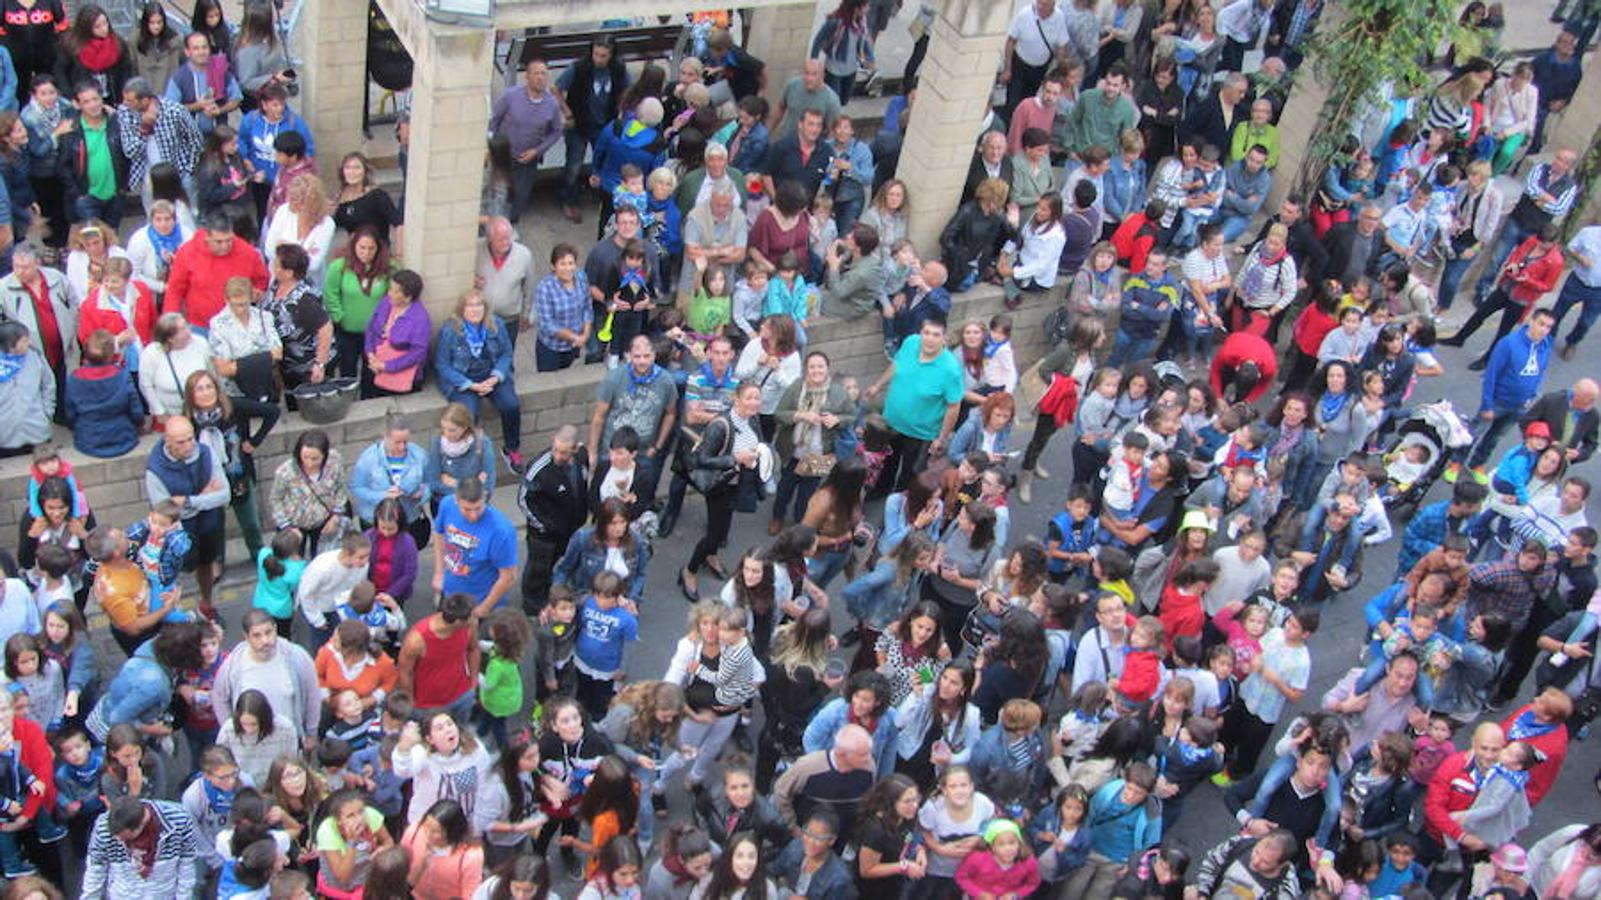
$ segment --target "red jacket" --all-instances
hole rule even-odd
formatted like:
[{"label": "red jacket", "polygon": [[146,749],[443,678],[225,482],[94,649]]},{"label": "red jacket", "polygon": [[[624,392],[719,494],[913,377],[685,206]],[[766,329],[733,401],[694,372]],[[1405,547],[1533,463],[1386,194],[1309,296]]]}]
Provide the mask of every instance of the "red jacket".
[{"label": "red jacket", "polygon": [[1111,241],[1120,264],[1125,266],[1130,273],[1144,273],[1146,265],[1146,259],[1156,240],[1158,228],[1156,224],[1150,222],[1142,211],[1127,216],[1111,236]]},{"label": "red jacket", "polygon": [[1338,326],[1337,316],[1325,313],[1314,304],[1308,304],[1293,325],[1293,338],[1297,347],[1307,356],[1316,357],[1321,347],[1321,343],[1328,333]]},{"label": "red jacket", "polygon": [[155,321],[158,316],[151,292],[143,282],[134,281],[129,284],[129,290],[133,292],[133,304],[134,320],[131,324],[117,311],[109,305],[101,305],[101,289],[97,286],[91,289],[88,297],[80,308],[77,337],[81,344],[86,344],[90,335],[97,329],[105,329],[114,335],[119,334],[131,325],[139,335],[141,342],[148,343],[152,341]]},{"label": "red jacket", "polygon": [[[1526,789],[1526,796],[1531,807],[1537,806],[1554,785],[1568,752],[1569,738],[1567,726],[1559,724],[1556,728],[1540,736],[1521,739],[1545,756],[1544,761],[1537,763],[1530,771],[1530,776]],[[1510,737],[1512,726],[1519,716],[1533,707],[1531,702],[1511,713],[1501,724],[1503,732]]]},{"label": "red jacket", "polygon": [[1159,618],[1163,626],[1167,650],[1171,653],[1174,639],[1179,636],[1202,637],[1206,616],[1200,595],[1184,593],[1172,585],[1168,585],[1162,592],[1159,608]]},{"label": "red jacket", "polygon": [[206,243],[208,231],[201,229],[180,247],[174,257],[163,302],[162,312],[181,312],[192,325],[207,329],[211,320],[225,305],[223,289],[231,277],[248,277],[258,292],[268,287],[269,275],[260,253],[250,244],[236,236],[231,250],[227,255],[219,257],[212,254]]},{"label": "red jacket", "polygon": [[1277,372],[1277,359],[1272,345],[1262,337],[1243,331],[1230,333],[1215,355],[1210,372],[1210,381],[1213,391],[1222,396],[1221,372],[1223,368],[1235,369],[1247,361],[1257,363],[1261,377],[1256,387],[1245,397],[1245,402],[1253,402],[1271,387]]},{"label": "red jacket", "polygon": [[[1554,243],[1544,255],[1534,256],[1534,250],[1539,242],[1537,236],[1531,236],[1517,246],[1502,267],[1501,283],[1510,293],[1513,299],[1525,307],[1524,313],[1525,317],[1540,298],[1554,288],[1564,269],[1560,243]],[[1526,276],[1522,282],[1514,282],[1507,273],[1520,271]]]},{"label": "red jacket", "polygon": [[19,762],[26,766],[36,779],[45,784],[44,794],[37,795],[29,791],[25,791],[23,815],[31,820],[36,817],[41,807],[47,810],[55,810],[57,797],[54,779],[54,756],[41,726],[29,720],[17,718],[13,721],[12,733],[14,741],[20,750]]},{"label": "red jacket", "polygon": [[1462,826],[1450,817],[1451,813],[1465,810],[1472,806],[1479,787],[1472,773],[1474,754],[1470,749],[1454,754],[1441,763],[1427,791],[1425,799],[1425,830],[1430,837],[1440,841],[1444,837],[1459,839],[1464,832]]}]

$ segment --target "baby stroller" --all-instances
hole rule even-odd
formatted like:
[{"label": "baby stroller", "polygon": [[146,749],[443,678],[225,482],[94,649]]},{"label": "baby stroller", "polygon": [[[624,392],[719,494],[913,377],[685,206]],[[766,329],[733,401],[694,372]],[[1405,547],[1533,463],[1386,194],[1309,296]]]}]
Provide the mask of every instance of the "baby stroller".
[{"label": "baby stroller", "polygon": [[1404,509],[1408,515],[1416,510],[1441,474],[1450,458],[1461,453],[1472,444],[1472,435],[1468,425],[1446,399],[1415,408],[1410,417],[1400,424],[1393,441],[1383,457],[1387,471],[1394,471],[1393,465],[1410,447],[1421,446],[1428,452],[1421,464],[1421,471],[1404,484],[1396,484],[1393,480],[1382,501],[1388,509],[1398,512]]}]

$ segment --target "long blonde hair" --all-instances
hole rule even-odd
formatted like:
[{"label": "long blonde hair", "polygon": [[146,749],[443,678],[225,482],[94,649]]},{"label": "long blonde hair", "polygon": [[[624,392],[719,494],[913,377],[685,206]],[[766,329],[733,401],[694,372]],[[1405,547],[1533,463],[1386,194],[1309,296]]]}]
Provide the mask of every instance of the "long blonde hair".
[{"label": "long blonde hair", "polygon": [[301,215],[307,216],[314,222],[319,222],[329,214],[329,200],[318,177],[308,172],[294,177],[290,182],[288,193],[289,204],[298,204],[301,209]]}]

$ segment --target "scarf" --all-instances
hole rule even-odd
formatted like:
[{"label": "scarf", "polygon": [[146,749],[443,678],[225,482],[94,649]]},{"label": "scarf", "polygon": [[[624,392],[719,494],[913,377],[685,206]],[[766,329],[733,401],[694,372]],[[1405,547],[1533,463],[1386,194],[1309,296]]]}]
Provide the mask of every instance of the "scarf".
[{"label": "scarf", "polygon": [[1268,273],[1271,268],[1275,273],[1275,285],[1282,276],[1282,269],[1280,265],[1288,255],[1287,248],[1269,257],[1265,242],[1258,248],[1253,260],[1255,264],[1246,266],[1239,287],[1239,293],[1242,298],[1256,298],[1267,285]]},{"label": "scarf", "polygon": [[462,457],[471,449],[474,442],[474,436],[470,435],[462,439],[455,441],[448,440],[442,436],[439,437],[439,444],[442,455],[454,459]]},{"label": "scarf", "polygon": [[200,780],[209,809],[219,815],[225,817],[230,813],[235,797],[235,791],[231,790],[226,791],[216,787],[207,779],[203,777]]},{"label": "scarf", "polygon": [[1525,791],[1530,777],[1530,772],[1526,770],[1520,771],[1511,770],[1498,763],[1492,767],[1486,782],[1498,778],[1505,780],[1519,791]]},{"label": "scarf", "polygon": [[132,860],[139,873],[141,879],[148,880],[157,861],[158,848],[161,831],[159,820],[147,807],[147,818],[145,824],[133,838],[125,842]]},{"label": "scarf", "polygon": [[476,324],[463,322],[462,332],[469,351],[474,358],[482,357],[487,337],[487,329],[483,323]]},{"label": "scarf", "polygon": [[730,390],[737,385],[737,380],[734,375],[734,366],[729,366],[721,378],[716,375],[710,362],[703,362],[698,369],[698,374],[710,387],[720,390]]},{"label": "scarf", "polygon": [[27,354],[18,354],[0,353],[0,384],[9,383],[21,370],[27,363]]},{"label": "scarf", "polygon": [[660,366],[652,364],[651,370],[645,375],[639,375],[631,364],[625,369],[630,383],[629,394],[636,394],[641,388],[650,386],[664,371]]},{"label": "scarf", "polygon": [[147,225],[146,232],[148,238],[160,257],[167,260],[178,251],[184,239],[181,228],[175,223],[171,233],[167,235],[163,235],[155,229],[154,225]]},{"label": "scarf", "polygon": [[647,284],[643,270],[636,268],[627,268],[622,274],[620,287],[624,288],[633,287],[642,291],[647,289]]},{"label": "scarf", "polygon": [[109,35],[103,38],[93,37],[78,50],[77,59],[91,72],[104,73],[117,63],[121,57],[121,46],[116,36]]},{"label": "scarf", "polygon": [[1205,761],[1212,751],[1208,748],[1203,748],[1181,741],[1175,741],[1172,746],[1176,749],[1179,761],[1186,766],[1192,766],[1200,764]]},{"label": "scarf", "polygon": [[[828,395],[830,384],[817,388],[804,384],[797,405],[797,412],[821,413]],[[813,431],[822,429],[822,425],[797,419],[794,428],[794,440],[797,449],[808,447]],[[830,448],[824,447],[825,453]]]},{"label": "scarf", "polygon": [[80,766],[72,764],[63,760],[58,770],[64,773],[70,781],[78,785],[87,787],[97,785],[103,766],[104,759],[102,749],[93,748],[84,764]]},{"label": "scarf", "polygon": [[663,855],[662,862],[663,867],[672,877],[674,887],[682,887],[696,883],[698,879],[685,869],[682,859],[675,854]]},{"label": "scarf", "polygon": [[1327,422],[1334,420],[1343,412],[1352,396],[1349,392],[1337,394],[1326,391],[1319,402],[1319,415],[1322,421]]},{"label": "scarf", "polygon": [[1305,428],[1305,424],[1298,426],[1287,426],[1281,425],[1277,440],[1273,444],[1269,456],[1274,457],[1288,456],[1290,452],[1301,440]]},{"label": "scarf", "polygon": [[1559,726],[1556,722],[1542,723],[1537,721],[1533,710],[1529,709],[1520,714],[1513,722],[1507,733],[1507,741],[1521,741],[1540,737],[1552,732]]},{"label": "scarf", "polygon": [[1547,889],[1545,896],[1551,900],[1570,900],[1578,889],[1582,876],[1597,860],[1586,843],[1576,836],[1570,843],[1574,848],[1573,855],[1555,880]]},{"label": "scarf", "polygon": [[54,131],[60,124],[63,118],[62,104],[58,102],[47,108],[43,107],[35,100],[30,100],[26,107],[34,110],[44,133],[51,135],[52,144],[54,144]]},{"label": "scarf", "polygon": [[991,338],[986,338],[983,354],[984,359],[992,359],[999,350],[1009,345],[1010,341],[997,341]]}]

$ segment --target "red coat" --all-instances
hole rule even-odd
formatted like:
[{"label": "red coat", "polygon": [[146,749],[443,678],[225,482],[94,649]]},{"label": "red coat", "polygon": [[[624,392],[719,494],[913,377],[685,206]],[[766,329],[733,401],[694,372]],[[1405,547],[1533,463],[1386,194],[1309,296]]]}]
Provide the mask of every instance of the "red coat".
[{"label": "red coat", "polygon": [[109,305],[101,305],[101,291],[98,286],[92,289],[80,309],[77,338],[85,346],[90,335],[97,329],[105,329],[114,335],[119,334],[131,324],[140,337],[141,342],[148,343],[153,340],[153,328],[158,315],[152,294],[144,282],[132,281],[128,288],[134,293],[133,300],[134,321],[130,323],[117,311]]},{"label": "red coat", "polygon": [[1532,256],[1539,237],[1531,236],[1515,248],[1502,268],[1502,272],[1516,271],[1520,265],[1526,278],[1521,283],[1512,281],[1503,274],[1502,281],[1514,300],[1525,307],[1525,316],[1539,299],[1554,288],[1564,269],[1560,243],[1554,243],[1549,251],[1540,256]]},{"label": "red coat", "polygon": [[1163,626],[1167,650],[1171,653],[1174,639],[1179,636],[1202,637],[1206,616],[1200,595],[1183,593],[1170,584],[1163,590],[1159,607],[1159,618]]},{"label": "red coat", "polygon": [[36,817],[41,807],[50,810],[55,809],[57,798],[54,776],[54,755],[41,726],[27,719],[17,718],[13,721],[12,733],[14,741],[20,749],[19,761],[29,769],[33,776],[44,784],[46,789],[42,795],[36,795],[30,791],[25,792],[23,815],[31,819]]},{"label": "red coat", "polygon": [[1143,274],[1146,267],[1146,260],[1150,250],[1154,247],[1159,226],[1147,219],[1142,211],[1127,216],[1113,233],[1110,239],[1119,262],[1127,268],[1129,272]]},{"label": "red coat", "polygon": [[[1569,734],[1566,725],[1559,725],[1554,730],[1537,737],[1526,738],[1522,740],[1546,756],[1544,761],[1537,763],[1530,771],[1530,776],[1526,789],[1527,798],[1531,807],[1537,806],[1554,785],[1568,752]],[[1511,713],[1501,724],[1503,733],[1510,735],[1512,726],[1517,718],[1532,707],[1532,702]]]},{"label": "red coat", "polygon": [[207,329],[211,320],[225,305],[224,286],[231,277],[247,277],[259,293],[268,287],[269,275],[261,255],[251,244],[236,236],[229,254],[219,257],[212,254],[206,243],[208,232],[202,229],[180,247],[174,257],[163,302],[162,312],[181,312],[192,325]]},{"label": "red coat", "polygon": [[1244,402],[1253,402],[1271,387],[1277,371],[1277,359],[1272,345],[1262,337],[1242,330],[1228,335],[1214,357],[1210,372],[1210,382],[1214,392],[1221,396],[1223,392],[1220,374],[1224,368],[1235,369],[1247,361],[1255,362],[1259,369],[1261,377],[1257,385],[1246,398]]},{"label": "red coat", "polygon": [[1296,345],[1306,356],[1317,357],[1323,340],[1334,328],[1338,327],[1338,320],[1336,316],[1324,312],[1314,304],[1308,304],[1301,314],[1296,320],[1293,327],[1293,338]]},{"label": "red coat", "polygon": [[1439,840],[1443,837],[1460,838],[1464,831],[1461,825],[1450,817],[1451,813],[1465,810],[1472,806],[1479,787],[1472,773],[1473,753],[1471,749],[1453,754],[1441,763],[1427,791],[1425,799],[1425,830],[1430,837]]}]

